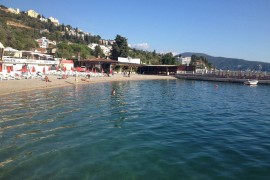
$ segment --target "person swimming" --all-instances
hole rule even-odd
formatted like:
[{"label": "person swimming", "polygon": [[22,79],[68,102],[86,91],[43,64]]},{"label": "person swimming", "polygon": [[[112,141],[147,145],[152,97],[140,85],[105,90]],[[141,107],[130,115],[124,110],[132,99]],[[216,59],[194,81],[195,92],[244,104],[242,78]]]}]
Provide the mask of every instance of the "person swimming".
[{"label": "person swimming", "polygon": [[113,95],[117,94],[116,93],[116,91],[114,87],[111,93]]}]

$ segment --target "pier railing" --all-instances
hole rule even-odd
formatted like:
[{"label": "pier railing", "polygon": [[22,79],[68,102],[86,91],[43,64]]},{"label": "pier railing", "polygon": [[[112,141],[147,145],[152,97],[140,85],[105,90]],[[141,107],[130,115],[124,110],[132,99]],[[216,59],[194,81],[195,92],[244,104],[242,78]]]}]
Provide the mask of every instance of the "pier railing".
[{"label": "pier railing", "polygon": [[256,79],[258,80],[258,84],[266,84],[270,85],[270,74],[266,72],[261,72],[243,71],[212,71],[214,72],[202,73],[184,72],[178,73],[175,75],[173,76],[179,79],[194,80],[208,81],[223,82],[239,83],[243,83],[249,79]]},{"label": "pier railing", "polygon": [[177,73],[177,76],[185,76],[202,77],[206,77],[221,78],[238,79],[249,79],[266,80],[270,80],[270,74],[269,72],[255,71],[223,71],[219,70],[217,71],[210,71],[206,73],[202,73],[186,72]]}]

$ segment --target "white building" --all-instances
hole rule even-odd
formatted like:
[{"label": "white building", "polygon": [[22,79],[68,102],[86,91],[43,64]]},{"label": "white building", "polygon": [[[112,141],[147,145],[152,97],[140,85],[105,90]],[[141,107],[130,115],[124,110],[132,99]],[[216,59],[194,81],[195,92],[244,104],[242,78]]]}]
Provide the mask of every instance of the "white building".
[{"label": "white building", "polygon": [[46,18],[41,17],[40,20],[40,21],[44,22],[48,22],[48,19]]},{"label": "white building", "polygon": [[8,8],[8,11],[11,13],[16,14],[20,14],[20,10],[18,9]]},{"label": "white building", "polygon": [[[2,70],[5,72],[9,73],[9,71],[11,72],[20,71],[26,66],[29,72],[40,72],[47,71],[54,67],[56,67],[59,65],[59,61],[54,60],[52,55],[45,54],[33,52],[31,51],[20,51],[10,48],[5,48],[2,63]],[[9,56],[4,56],[7,55]]]},{"label": "white building", "polygon": [[118,57],[118,62],[129,63],[137,64],[141,64],[141,62],[139,58],[134,59],[130,57],[126,58],[120,57]]},{"label": "white building", "polygon": [[50,44],[56,45],[56,42],[55,41],[51,41],[45,37],[43,37],[41,38],[36,40],[41,48],[48,48],[49,47],[49,43]]},{"label": "white building", "polygon": [[60,24],[58,19],[57,19],[53,17],[49,17],[50,20],[53,24],[54,22],[54,25],[58,26]]},{"label": "white building", "polygon": [[100,46],[101,49],[105,55],[105,56],[109,56],[111,52],[112,47],[111,46],[107,46],[101,45],[94,43],[90,44],[89,43],[88,47],[93,50],[94,50],[96,46]]},{"label": "white building", "polygon": [[74,67],[74,62],[71,60],[61,60],[60,62],[60,66],[61,66],[65,68],[65,70],[69,71],[73,69]]},{"label": "white building", "polygon": [[180,60],[181,60],[181,64],[184,65],[189,65],[191,61],[191,57],[181,57]]},{"label": "white building", "polygon": [[28,10],[26,13],[27,15],[31,17],[36,18],[38,17],[39,13],[35,12],[37,11],[32,10]]}]

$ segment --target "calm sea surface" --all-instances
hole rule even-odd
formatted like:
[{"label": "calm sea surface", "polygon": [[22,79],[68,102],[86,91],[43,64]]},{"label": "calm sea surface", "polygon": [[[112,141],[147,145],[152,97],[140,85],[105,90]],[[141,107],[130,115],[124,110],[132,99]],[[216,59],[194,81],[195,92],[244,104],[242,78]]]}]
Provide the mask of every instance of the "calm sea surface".
[{"label": "calm sea surface", "polygon": [[[246,86],[241,84],[219,83],[196,81],[172,80],[157,80],[153,81],[139,81],[106,83],[72,86],[63,88],[30,92],[0,97],[0,179],[270,179],[270,86],[259,85],[255,87]],[[116,88],[116,96],[111,95],[112,88]]]}]

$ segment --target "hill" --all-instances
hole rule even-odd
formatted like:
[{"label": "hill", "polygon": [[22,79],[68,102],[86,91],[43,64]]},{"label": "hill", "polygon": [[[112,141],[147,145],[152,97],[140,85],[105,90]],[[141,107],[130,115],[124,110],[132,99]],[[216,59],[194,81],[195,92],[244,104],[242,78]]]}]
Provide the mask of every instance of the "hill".
[{"label": "hill", "polygon": [[80,31],[78,28],[74,28],[71,26],[62,24],[57,26],[52,22],[48,19],[47,21],[43,21],[38,18],[34,18],[29,16],[23,11],[19,14],[15,14],[8,11],[6,6],[0,5],[0,42],[4,44],[4,46],[10,46],[16,49],[30,50],[38,47],[36,40],[42,37],[46,37],[52,41],[61,42],[66,42],[77,43],[87,45],[90,43],[99,43],[102,37]]},{"label": "hill", "polygon": [[258,70],[265,71],[270,71],[270,63],[254,61],[249,61],[247,60],[234,58],[218,57],[211,56],[207,54],[201,53],[186,52],[180,54],[184,57],[195,55],[198,56],[202,56],[206,58],[207,60],[213,64],[213,66],[217,68],[217,69],[230,70],[249,70],[260,71]]},{"label": "hill", "polygon": [[[55,41],[57,45],[49,44],[48,52],[51,52],[52,49],[56,49],[55,53],[55,57],[71,59],[78,59],[79,53],[81,59],[88,58],[94,56],[98,57],[103,55],[95,53],[96,49],[94,51],[87,46],[91,43],[102,45],[112,45],[114,42],[111,40],[106,40],[102,39],[99,35],[92,35],[91,33],[87,33],[77,28],[74,28],[70,25],[60,24],[62,25],[56,25],[48,19],[46,21],[40,20],[46,18],[43,16],[38,18],[34,18],[29,16],[23,11],[18,14],[11,13],[8,8],[0,4],[0,41],[5,47],[9,46],[16,49],[21,50],[32,50],[39,47],[36,40],[42,37],[45,37],[51,41]],[[155,64],[159,64],[161,61],[161,55],[155,52],[151,52],[133,49],[130,48],[127,55],[133,58],[140,58],[143,63]]]}]

